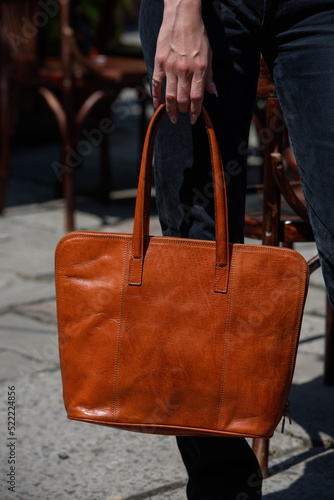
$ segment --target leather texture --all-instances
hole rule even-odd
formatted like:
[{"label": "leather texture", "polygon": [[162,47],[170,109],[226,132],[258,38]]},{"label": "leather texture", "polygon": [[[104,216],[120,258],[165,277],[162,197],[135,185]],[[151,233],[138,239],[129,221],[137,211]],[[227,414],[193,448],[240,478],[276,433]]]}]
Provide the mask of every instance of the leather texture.
[{"label": "leather texture", "polygon": [[307,292],[309,275],[307,263],[300,254],[291,249],[253,245],[229,244],[225,185],[220,154],[213,127],[205,110],[203,114],[206,121],[215,183],[216,221],[216,242],[166,237],[149,237],[149,214],[154,136],[165,109],[162,105],[151,119],[144,146],[135,213],[133,234],[120,234],[93,232],[73,232],[62,238],[56,249],[56,289],[60,356],[64,401],[68,418],[142,432],[176,435],[211,435],[271,437],[284,411],[292,381],[304,305]]}]

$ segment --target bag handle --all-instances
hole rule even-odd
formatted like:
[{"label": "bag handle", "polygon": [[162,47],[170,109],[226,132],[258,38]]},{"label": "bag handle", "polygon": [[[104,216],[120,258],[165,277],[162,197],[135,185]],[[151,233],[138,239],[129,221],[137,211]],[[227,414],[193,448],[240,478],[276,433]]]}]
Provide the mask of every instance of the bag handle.
[{"label": "bag handle", "polygon": [[[150,206],[153,152],[155,136],[159,125],[166,112],[165,104],[161,104],[156,111],[151,120],[147,131],[143,149],[138,186],[134,222],[132,252],[130,258],[129,285],[141,285],[142,279],[144,256],[144,245],[145,237],[149,237]],[[209,115],[203,106],[202,108],[202,114],[205,120],[208,136],[213,173],[215,192],[216,249],[216,263],[214,291],[219,292],[226,293],[227,289],[229,270],[229,251],[228,218],[225,181],[222,163],[217,139]]]}]

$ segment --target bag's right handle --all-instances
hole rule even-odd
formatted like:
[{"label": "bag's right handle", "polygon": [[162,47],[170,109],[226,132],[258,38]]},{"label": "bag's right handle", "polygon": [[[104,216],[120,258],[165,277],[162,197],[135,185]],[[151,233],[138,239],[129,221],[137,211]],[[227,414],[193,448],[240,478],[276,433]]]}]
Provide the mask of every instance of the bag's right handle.
[{"label": "bag's right handle", "polygon": [[[137,194],[134,223],[132,253],[130,260],[129,285],[141,285],[142,281],[142,277],[144,256],[144,239],[149,236],[150,203],[151,193],[151,186],[153,151],[155,135],[160,122],[166,111],[163,103],[156,111],[152,118],[147,131],[143,150]],[[202,112],[206,125],[208,135],[215,190],[215,211],[216,233],[216,262],[214,290],[217,292],[226,293],[228,284],[229,266],[229,251],[228,218],[225,181],[221,157],[217,140],[210,117],[203,106]]]}]

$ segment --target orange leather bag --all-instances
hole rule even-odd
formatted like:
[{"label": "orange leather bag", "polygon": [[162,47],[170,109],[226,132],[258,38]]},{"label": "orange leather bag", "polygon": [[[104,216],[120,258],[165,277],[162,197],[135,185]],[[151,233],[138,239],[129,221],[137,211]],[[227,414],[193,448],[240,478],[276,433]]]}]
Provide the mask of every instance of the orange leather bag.
[{"label": "orange leather bag", "polygon": [[60,356],[64,400],[68,418],[142,432],[177,435],[210,435],[271,437],[284,412],[292,380],[303,311],[308,285],[308,268],[303,256],[290,249],[229,243],[225,186],[219,149],[213,128],[207,113],[203,110],[210,144],[216,196],[216,242],[166,237],[149,237],[149,215],[153,145],[156,130],[165,110],[162,105],[151,120],[144,146],[135,214],[133,235],[93,232],[74,232],[67,235],[59,242],[56,252],[56,286]]}]

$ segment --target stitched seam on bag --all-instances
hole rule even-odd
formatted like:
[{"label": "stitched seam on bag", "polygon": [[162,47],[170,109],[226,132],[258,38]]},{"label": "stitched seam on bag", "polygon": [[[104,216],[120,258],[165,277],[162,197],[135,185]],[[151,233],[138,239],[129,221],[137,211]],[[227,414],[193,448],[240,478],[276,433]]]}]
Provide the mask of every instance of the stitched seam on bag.
[{"label": "stitched seam on bag", "polygon": [[228,350],[231,320],[232,301],[234,292],[235,270],[236,261],[237,253],[238,248],[236,248],[233,253],[230,272],[232,275],[232,280],[231,284],[229,302],[227,319],[225,333],[224,356],[224,361],[222,371],[220,389],[220,401],[218,411],[218,417],[217,430],[221,429],[222,425],[223,412],[223,408],[225,396],[225,382],[227,367]]},{"label": "stitched seam on bag", "polygon": [[201,240],[195,240],[179,238],[159,236],[153,236],[152,238],[151,236],[150,244],[159,245],[163,245],[171,243],[181,245],[189,246],[189,247],[193,246],[197,246],[205,248],[215,248],[215,241]]},{"label": "stitched seam on bag", "polygon": [[[142,274],[143,258],[133,257],[132,259],[131,257],[130,269],[129,278],[130,276],[129,283],[132,285],[141,285]],[[139,281],[136,281],[136,282],[132,280],[132,275],[133,263],[135,260],[138,261],[140,261],[141,269],[139,279]]]},{"label": "stitched seam on bag", "polygon": [[241,245],[237,247],[242,250],[245,251],[250,251],[254,252],[263,251],[276,252],[286,254],[296,258],[296,259],[304,265],[306,261],[305,260],[303,256],[298,252],[292,249],[285,248],[281,247],[270,246],[264,245],[251,245],[239,244]]},{"label": "stitched seam on bag", "polygon": [[[226,276],[224,286],[223,288],[218,288],[217,283],[218,285],[218,276],[217,267],[216,265],[216,270],[215,275],[216,273],[215,284],[215,291],[220,292],[226,292],[228,281],[228,277],[229,273],[227,271]],[[220,268],[218,265],[218,269]]]},{"label": "stitched seam on bag", "polygon": [[[157,236],[150,236],[150,244],[158,244],[163,245],[173,243],[180,245],[193,246],[201,246],[204,248],[214,248],[215,244],[215,241],[199,240],[194,240],[178,238],[171,237]],[[126,240],[134,238],[132,233],[101,233],[93,232],[89,233],[81,232],[76,233],[71,233],[65,236],[59,241],[58,246],[61,247],[67,240],[76,238],[80,239],[86,237],[94,238]]]},{"label": "stitched seam on bag", "polygon": [[[90,232],[92,233],[84,232],[73,232],[66,235],[60,240],[57,246],[57,251],[61,247],[63,243],[69,239],[88,237],[96,238],[96,237],[108,239],[116,239],[125,240],[130,239],[134,236],[130,233],[104,233]],[[160,236],[153,236],[150,242],[152,244],[162,244],[175,243],[180,245],[193,246],[214,247],[215,243],[214,241],[197,240],[186,240],[181,238],[177,238]],[[244,250],[255,252],[262,251],[270,251],[284,253],[293,256],[305,265],[305,260],[303,256],[294,250],[280,247],[272,247],[264,245],[233,244],[234,248],[240,247]]]},{"label": "stitched seam on bag", "polygon": [[294,372],[294,368],[296,360],[298,344],[299,337],[298,333],[300,333],[302,317],[302,315],[305,299],[304,299],[306,284],[304,276],[306,270],[305,267],[305,260],[303,263],[304,265],[301,270],[300,274],[303,281],[303,286],[301,287],[299,305],[298,311],[297,320],[295,327],[294,343],[293,346],[295,354],[291,361],[289,373],[289,384],[287,384],[285,392],[282,401],[281,414],[279,420],[284,411],[286,403],[290,390],[292,382]]},{"label": "stitched seam on bag", "polygon": [[118,387],[119,365],[121,342],[123,328],[124,316],[124,303],[125,299],[126,279],[126,272],[128,261],[127,257],[128,253],[129,242],[127,242],[123,256],[124,262],[123,260],[122,283],[122,289],[120,303],[120,312],[119,325],[116,344],[115,362],[114,379],[113,390],[112,409],[111,420],[114,421],[116,417],[117,406],[118,404],[117,398],[118,396],[117,391]]},{"label": "stitched seam on bag", "polygon": [[[60,346],[61,346],[60,336],[60,332],[64,331],[63,330],[61,323],[58,301],[56,301],[56,312],[57,316],[58,334],[58,345],[59,359],[61,369],[62,367],[62,354]],[[58,289],[59,291],[59,275],[60,271],[59,258],[59,252],[56,252],[55,259],[55,282],[56,296],[57,298],[59,294]]]},{"label": "stitched seam on bag", "polygon": [[132,233],[111,233],[89,232],[80,231],[76,232],[73,232],[66,235],[59,241],[57,246],[61,247],[63,243],[64,243],[68,240],[81,239],[87,237],[92,238],[96,238],[96,237],[104,239],[127,239],[132,237]]},{"label": "stitched seam on bag", "polygon": [[[230,431],[222,431],[208,427],[199,427],[183,426],[164,424],[159,425],[159,424],[149,422],[134,424],[131,422],[122,422],[110,423],[110,420],[105,420],[102,418],[84,418],[86,417],[67,415],[70,420],[83,421],[93,423],[97,423],[121,429],[132,430],[136,429],[136,432],[142,432],[143,425],[147,426],[147,428],[155,429],[151,433],[156,435],[160,433],[156,429],[171,429],[171,432],[162,432],[161,435],[179,436],[186,435],[181,431],[187,430],[192,431],[191,434],[185,434],[191,436],[201,436],[201,430],[213,436],[225,436],[246,437],[272,438],[273,433],[266,435],[261,434],[241,433]],[[181,429],[180,433],[176,434],[172,431]]]}]

